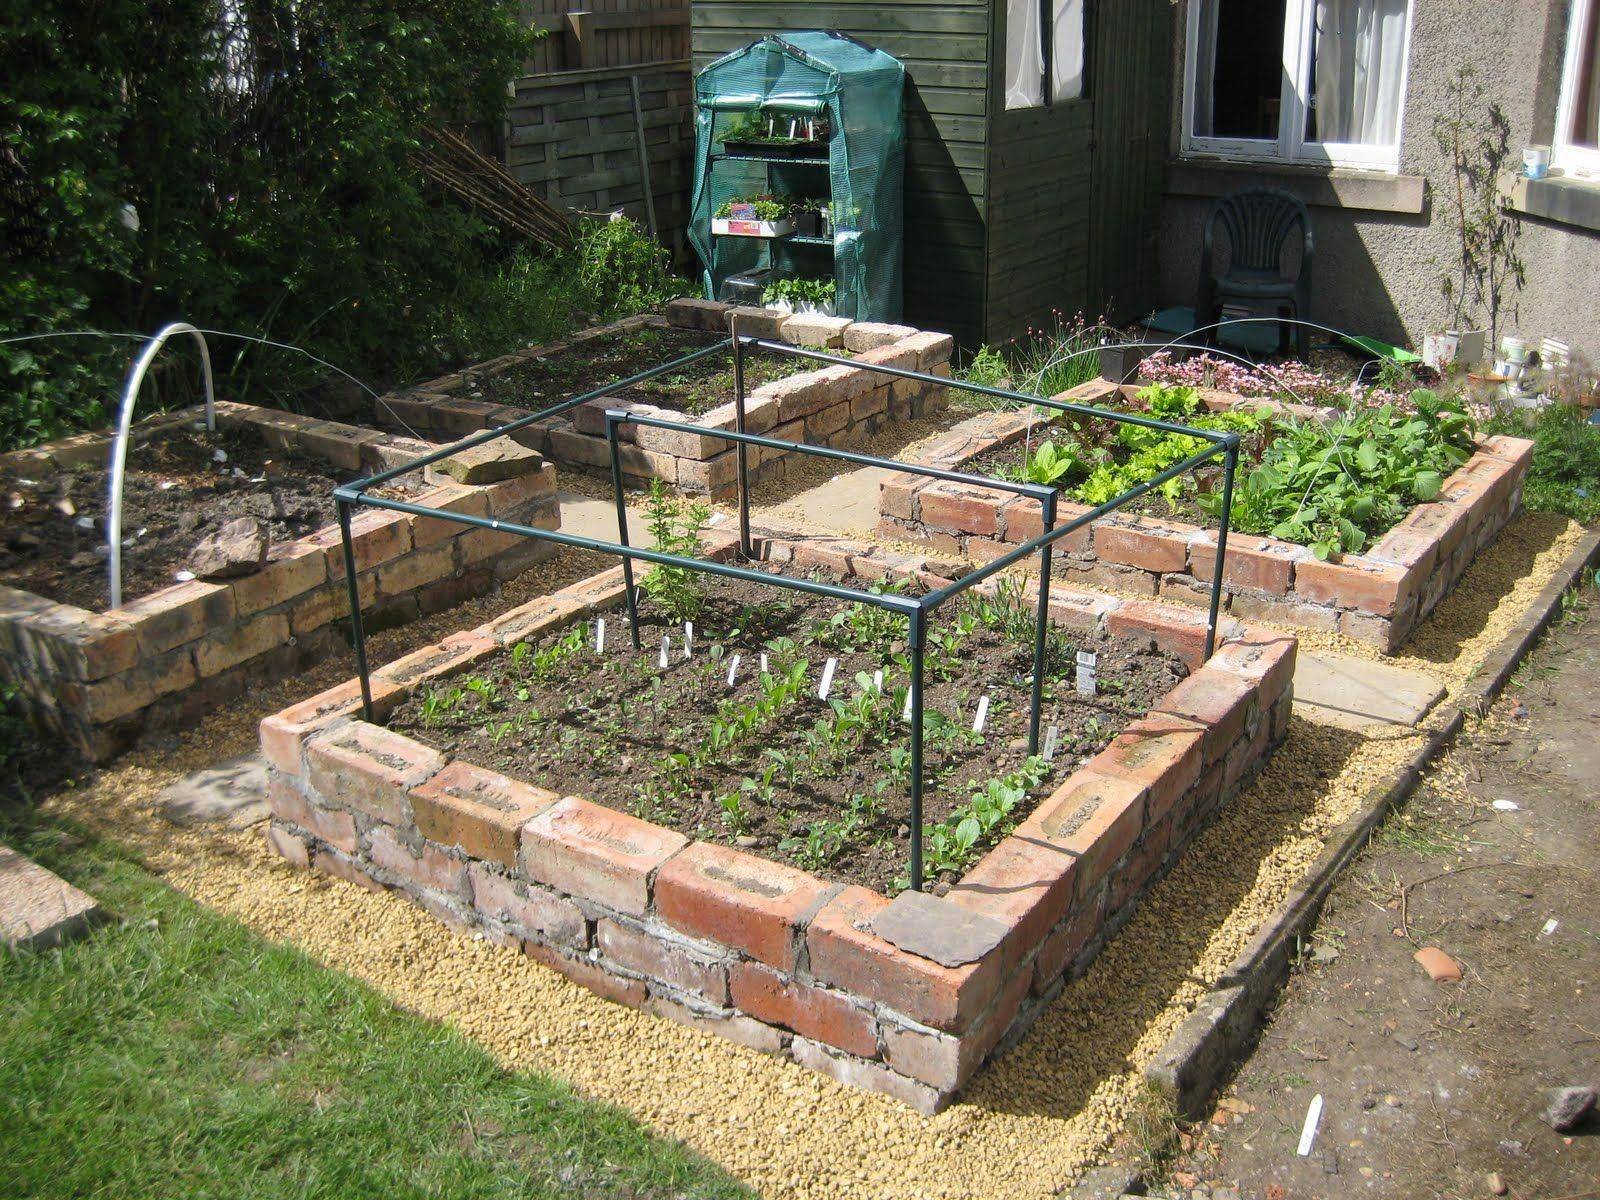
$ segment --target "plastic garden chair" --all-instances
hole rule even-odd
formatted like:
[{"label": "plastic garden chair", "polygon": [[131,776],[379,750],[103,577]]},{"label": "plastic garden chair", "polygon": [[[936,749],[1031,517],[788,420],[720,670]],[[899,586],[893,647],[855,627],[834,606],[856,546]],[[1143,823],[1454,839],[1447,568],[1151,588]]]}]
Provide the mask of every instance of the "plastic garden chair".
[{"label": "plastic garden chair", "polygon": [[[1205,225],[1195,312],[1196,329],[1202,329],[1220,320],[1223,301],[1232,299],[1256,308],[1270,306],[1277,314],[1308,320],[1313,249],[1313,233],[1308,211],[1299,198],[1279,189],[1264,188],[1243,190],[1217,200]],[[1218,279],[1214,266],[1216,230],[1221,224],[1228,244],[1228,270]],[[1297,273],[1290,277],[1282,263],[1297,226],[1302,240]],[[1303,362],[1309,355],[1309,329],[1299,324],[1295,328],[1297,354]],[[1280,353],[1287,350],[1288,325],[1280,325]],[[1209,330],[1203,336],[1207,342],[1215,341],[1217,330]]]}]

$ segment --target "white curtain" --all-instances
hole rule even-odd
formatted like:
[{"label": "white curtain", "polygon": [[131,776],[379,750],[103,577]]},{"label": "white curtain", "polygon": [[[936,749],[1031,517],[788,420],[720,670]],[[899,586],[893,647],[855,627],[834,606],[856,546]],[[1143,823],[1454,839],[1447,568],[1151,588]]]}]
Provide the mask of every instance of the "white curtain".
[{"label": "white curtain", "polygon": [[1408,0],[1317,0],[1315,47],[1315,132],[1317,142],[1392,145],[1397,141],[1401,90],[1405,72],[1405,35]]},{"label": "white curtain", "polygon": [[1052,103],[1080,97],[1083,93],[1084,46],[1084,17],[1083,0],[1053,0],[1052,71]]},{"label": "white curtain", "polygon": [[1573,89],[1571,128],[1567,132],[1567,140],[1575,145],[1587,148],[1600,148],[1600,0],[1591,0],[1585,17],[1586,28],[1574,31],[1574,37],[1570,39],[1567,51],[1572,60],[1568,67]]},{"label": "white curtain", "polygon": [[1193,106],[1193,132],[1195,136],[1204,137],[1214,136],[1214,106],[1217,39],[1218,0],[1203,0],[1199,12],[1197,40],[1192,50],[1195,61],[1195,76]]},{"label": "white curtain", "polygon": [[1043,102],[1042,87],[1044,66],[1039,17],[1039,0],[1007,0],[1006,17],[1006,53],[1005,108],[1012,109],[1040,106]]}]

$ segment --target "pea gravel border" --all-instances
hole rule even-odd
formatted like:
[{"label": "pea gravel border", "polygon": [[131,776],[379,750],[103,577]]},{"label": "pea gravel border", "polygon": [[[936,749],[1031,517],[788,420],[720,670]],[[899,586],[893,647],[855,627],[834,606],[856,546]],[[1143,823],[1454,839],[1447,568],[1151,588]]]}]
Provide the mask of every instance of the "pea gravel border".
[{"label": "pea gravel border", "polygon": [[[1600,557],[1600,530],[1589,530],[1574,547],[1521,621],[1490,651],[1453,703],[1438,710],[1417,730],[1423,742],[1390,781],[1370,788],[1359,811],[1334,833],[1304,878],[1143,1071],[1145,1079],[1170,1100],[1177,1115],[1191,1120],[1203,1117],[1213,1090],[1243,1057],[1255,1035],[1261,1013],[1280,986],[1300,942],[1314,928],[1322,906],[1344,868],[1361,851],[1381,821],[1407,798],[1432,760],[1458,734],[1468,713],[1482,716],[1561,609],[1561,598]],[[1125,1191],[1134,1188],[1137,1176],[1129,1176]]]}]

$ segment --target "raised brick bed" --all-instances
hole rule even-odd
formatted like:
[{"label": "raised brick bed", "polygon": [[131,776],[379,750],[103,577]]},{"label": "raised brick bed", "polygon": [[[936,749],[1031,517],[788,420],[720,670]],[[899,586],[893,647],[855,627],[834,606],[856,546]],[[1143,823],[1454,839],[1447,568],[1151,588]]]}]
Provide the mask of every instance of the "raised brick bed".
[{"label": "raised brick bed", "polygon": [[[1268,537],[1230,533],[1222,582],[1227,610],[1244,619],[1261,619],[1341,633],[1389,652],[1397,648],[1448,591],[1476,555],[1520,509],[1522,484],[1532,457],[1532,442],[1497,435],[1479,440],[1477,452],[1447,479],[1436,501],[1419,505],[1364,553],[1319,562],[1307,547]],[[1208,603],[1216,549],[1214,530],[1148,516],[1113,514],[1057,542],[1057,573],[1069,580],[1186,603]],[[1038,502],[899,472],[881,480],[879,534],[910,544],[984,560],[1043,531]],[[1042,424],[1021,411],[980,415],[960,424],[918,457],[921,464],[958,469],[988,451],[1018,442]],[[1093,380],[1057,398],[1089,404],[1134,408],[1134,387]],[[1258,408],[1267,402],[1206,390],[1201,398],[1213,412],[1242,403]],[[1057,521],[1064,523],[1088,511],[1087,506],[1061,502]]]},{"label": "raised brick bed", "polygon": [[[525,363],[645,326],[671,326],[727,334],[730,313],[737,313],[741,334],[831,351],[847,351],[859,362],[948,375],[953,338],[904,326],[807,315],[784,316],[761,308],[737,308],[717,302],[687,299],[670,302],[664,315],[635,317],[583,331],[564,341],[513,353],[383,398],[378,408],[379,421],[398,420],[426,435],[453,438],[528,416],[529,409],[473,397],[480,382]],[[945,388],[917,381],[895,380],[853,367],[829,366],[755,387],[747,399],[747,431],[780,439],[841,447],[858,444],[893,420],[905,420],[937,409],[945,402]],[[658,478],[684,491],[728,498],[736,489],[735,453],[730,442],[713,437],[639,426],[625,426],[620,430],[622,470],[631,484]],[[610,471],[603,415],[607,406],[628,409],[713,430],[732,430],[736,422],[731,402],[696,417],[670,409],[621,401],[596,402],[513,433],[514,438],[560,464]],[[752,481],[782,478],[789,454],[753,446],[748,453]],[[549,405],[570,397],[551,395]]]},{"label": "raised brick bed", "polygon": [[[264,570],[223,582],[183,581],[125,601],[121,608],[92,611],[14,588],[0,587],[0,679],[16,688],[32,719],[96,762],[110,758],[145,728],[182,723],[244,692],[253,680],[289,675],[348,643],[334,623],[349,614],[341,536],[336,521],[306,537],[272,544]],[[353,537],[363,609],[389,624],[438,611],[484,591],[554,553],[551,544],[437,520],[369,509],[354,516]],[[417,503],[555,529],[560,524],[553,466],[508,441],[446,461]],[[370,472],[416,458],[435,448],[423,442],[243,404],[217,402],[218,426],[257,433],[269,446],[328,462],[344,470]],[[106,462],[111,436],[91,433],[8,456],[8,461],[32,476]],[[202,415],[198,407],[138,424],[134,436],[141,442],[184,427]]]},{"label": "raised brick bed", "polygon": [[[948,1099],[1008,1036],[1017,1036],[1071,975],[1083,969],[1191,836],[1261,763],[1288,726],[1295,638],[1229,621],[1218,653],[1203,663],[1204,624],[1195,610],[1059,589],[1051,604],[1058,621],[1148,639],[1185,658],[1192,674],[1043,801],[944,896],[904,893],[892,899],[861,886],[837,884],[717,843],[692,841],[675,831],[475,765],[359,717],[359,686],[353,680],[263,721],[260,740],[270,764],[271,845],[289,860],[368,886],[398,889],[455,927],[478,929],[608,998],[677,1019],[931,1111]],[[622,578],[618,567],[380,669],[372,679],[376,716],[385,719],[412,691],[621,602]],[[934,579],[934,564],[858,542],[762,538],[763,557],[870,580],[916,573]]]}]

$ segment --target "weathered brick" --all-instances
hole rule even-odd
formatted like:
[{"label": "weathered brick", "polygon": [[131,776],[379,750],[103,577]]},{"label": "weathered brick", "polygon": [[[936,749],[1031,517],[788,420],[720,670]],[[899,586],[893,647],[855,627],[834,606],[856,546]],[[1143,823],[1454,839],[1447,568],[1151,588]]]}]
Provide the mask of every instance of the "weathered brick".
[{"label": "weathered brick", "polygon": [[1357,565],[1356,561],[1331,562],[1308,558],[1297,564],[1294,582],[1294,593],[1314,603],[1335,605],[1381,616],[1392,616],[1405,589],[1408,574],[1403,568],[1377,563]]},{"label": "weathered brick", "polygon": [[793,314],[782,321],[781,338],[788,344],[821,348],[837,348],[843,345],[844,333],[852,323],[848,318],[823,316],[818,314]]},{"label": "weathered brick", "polygon": [[290,636],[290,622],[286,614],[266,611],[246,620],[236,622],[226,629],[208,635],[195,644],[194,651],[195,665],[201,677],[208,678],[286,644]]},{"label": "weathered brick", "polygon": [[843,402],[820,410],[805,418],[803,432],[804,436],[800,440],[825,444],[836,433],[851,423],[851,402]]},{"label": "weathered brick", "polygon": [[371,832],[369,858],[379,868],[392,872],[417,885],[463,898],[468,898],[467,864],[434,847],[424,844],[415,852],[394,831],[384,826],[377,826]]},{"label": "weathered brick", "polygon": [[1130,526],[1102,523],[1094,531],[1094,545],[1096,556],[1107,562],[1132,566],[1158,574],[1185,571],[1187,565],[1188,539],[1186,534],[1152,525]]},{"label": "weathered brick", "polygon": [[412,824],[412,811],[408,791],[441,769],[446,759],[440,753],[398,733],[360,720],[352,720],[314,735],[306,744],[306,779],[313,792],[326,803],[358,811],[397,827]]},{"label": "weathered brick", "polygon": [[380,598],[390,598],[409,594],[428,584],[453,577],[456,571],[455,550],[450,543],[442,543],[418,550],[413,550],[378,568],[375,573],[377,594]]},{"label": "weathered brick", "polygon": [[19,651],[23,657],[60,675],[79,680],[96,680],[134,668],[141,661],[141,646],[134,626],[116,616],[104,615],[70,605],[43,603],[26,612],[12,630]]},{"label": "weathered brick", "polygon": [[[861,352],[854,357],[853,362],[865,368],[881,366],[913,371],[918,370],[919,356],[917,347],[904,340],[900,340],[893,343],[883,345]],[[887,381],[891,376],[881,375],[877,377],[882,381]]]},{"label": "weathered brick", "polygon": [[362,446],[383,439],[383,433],[325,420],[293,432],[294,449],[304,454],[315,457],[349,471],[359,470],[362,465]]},{"label": "weathered brick", "polygon": [[847,1086],[862,1090],[879,1092],[925,1115],[931,1115],[939,1110],[946,1098],[933,1089],[879,1063],[840,1053],[821,1043],[798,1035],[791,1043],[791,1053],[796,1062],[807,1069],[823,1074]]},{"label": "weathered brick", "polygon": [[[355,514],[351,521],[351,544],[358,576],[401,555],[411,548],[411,520],[405,514],[384,510],[368,509]],[[329,581],[342,581],[346,575],[341,531],[336,523],[304,540],[325,549]]]},{"label": "weathered brick", "polygon": [[785,315],[768,309],[752,306],[736,306],[726,309],[726,329],[740,336],[774,341],[781,340],[782,323],[787,319]]},{"label": "weathered brick", "polygon": [[[342,580],[338,583],[324,585],[302,594],[301,598],[291,603],[288,612],[291,634],[296,637],[302,637],[337,620],[349,620],[350,606],[348,585]],[[364,612],[370,609],[376,598],[376,571],[357,576],[357,590],[360,606]]]},{"label": "weathered brick", "polygon": [[680,992],[693,993],[721,1007],[729,1003],[728,974],[726,965],[711,947],[696,947],[684,940],[665,936],[661,933],[603,917],[596,925],[596,943],[605,957],[624,968],[663,982]]},{"label": "weathered brick", "polygon": [[1195,722],[1203,729],[1202,756],[1206,765],[1216,761],[1260,716],[1257,685],[1234,671],[1220,669],[1209,664],[1181,682],[1157,703],[1157,711]]},{"label": "weathered brick", "polygon": [[267,801],[274,815],[281,820],[297,826],[347,854],[354,855],[358,849],[358,839],[353,817],[348,813],[323,809],[313,806],[291,778],[274,773],[268,780]]},{"label": "weathered brick", "polygon": [[926,485],[918,494],[919,517],[922,523],[931,529],[954,533],[993,537],[999,530],[999,509],[1004,498],[1002,494],[972,486],[946,481],[939,481]]},{"label": "weathered brick", "polygon": [[1034,965],[1034,991],[1041,994],[1048,990],[1056,980],[1101,931],[1105,918],[1104,901],[1108,889],[1099,888],[1086,897],[1080,897],[1075,908],[1069,911],[1068,917],[1044,939]]},{"label": "weathered brick", "polygon": [[508,437],[502,436],[480,444],[463,448],[430,468],[462,484],[481,485],[493,483],[539,471],[544,459],[537,451],[526,448]]},{"label": "weathered brick", "polygon": [[619,976],[585,957],[574,957],[558,949],[530,940],[523,943],[523,952],[530,958],[564,975],[574,983],[612,1002],[638,1008],[645,1004],[648,992],[644,981]]},{"label": "weathered brick", "polygon": [[545,889],[521,884],[495,871],[484,863],[472,862],[467,865],[473,907],[484,916],[508,926],[525,936],[537,936],[579,948],[587,946],[587,923],[581,910],[569,900]]},{"label": "weathered brick", "polygon": [[783,1026],[805,1036],[867,1059],[878,1057],[877,1025],[869,1010],[857,1006],[842,994],[791,980],[759,963],[737,962],[730,971],[730,993],[734,1006],[764,1022]]},{"label": "weathered brick", "polygon": [[[1305,555],[1301,549],[1267,539],[1233,535],[1228,539],[1223,576],[1224,584],[1231,588],[1247,588],[1274,596],[1286,595],[1292,585],[1296,561]],[[1215,567],[1216,542],[1214,535],[1207,534],[1190,543],[1189,572],[1200,582],[1208,584],[1212,581]]]},{"label": "weathered brick", "polygon": [[932,331],[919,331],[900,341],[900,345],[915,348],[918,353],[918,368],[925,372],[931,372],[937,367],[947,363],[954,349],[954,340],[951,335]]},{"label": "weathered brick", "polygon": [[[1160,649],[1179,655],[1193,670],[1203,661],[1206,636],[1207,616],[1206,612],[1165,604],[1129,600],[1110,613],[1107,620],[1109,631],[1115,635],[1150,641]],[[1219,641],[1226,631],[1222,628],[1219,632]]]},{"label": "weathered brick", "polygon": [[812,979],[885,1005],[918,1022],[944,1029],[964,1029],[992,1000],[999,990],[1000,955],[993,955],[959,968],[948,968],[898,949],[871,931],[872,919],[890,903],[888,899],[861,886],[848,886],[819,910],[805,934]]},{"label": "weathered brick", "polygon": [[247,617],[263,610],[283,605],[323,584],[327,578],[326,555],[322,548],[300,540],[271,544],[264,568],[255,574],[233,580],[230,585],[233,592],[235,609],[239,617]]},{"label": "weathered brick", "polygon": [[857,353],[871,350],[901,340],[919,331],[915,327],[898,324],[871,322],[854,322],[845,330],[843,343],[846,350]]},{"label": "weathered brick", "polygon": [[676,1021],[703,1032],[712,1033],[759,1052],[771,1054],[780,1054],[790,1039],[788,1032],[729,1009],[712,1009],[704,1005],[689,1003],[670,993],[651,987],[649,998],[645,1005],[646,1011]]},{"label": "weathered brick", "polygon": [[270,849],[297,867],[304,869],[310,867],[310,849],[305,839],[274,823],[268,826],[266,833],[266,840]]},{"label": "weathered brick", "polygon": [[1014,836],[1038,841],[1061,848],[1077,857],[1077,895],[1087,896],[1135,842],[1143,827],[1146,789],[1133,781],[1095,771],[1092,764],[1075,772],[1017,828]]},{"label": "weathered brick", "polygon": [[89,723],[101,724],[119,720],[147,707],[160,697],[192,687],[197,678],[191,657],[185,650],[179,649],[145,659],[133,669],[95,681],[58,680],[54,690],[59,704]]},{"label": "weathered brick", "polygon": [[984,857],[945,896],[953,903],[1004,922],[1010,929],[1003,945],[1003,972],[1008,974],[1022,958],[1036,947],[1067,910],[1075,892],[1075,859],[1058,847],[1015,835],[1005,838]]},{"label": "weathered brick", "polygon": [[[417,498],[415,503],[430,508],[469,516],[484,517],[489,516],[489,489],[457,483],[450,483],[432,489]],[[469,527],[464,524],[440,518],[415,517],[412,529],[412,544],[415,549],[420,549],[449,540]]]},{"label": "weathered brick", "polygon": [[656,911],[670,924],[686,933],[740,949],[760,960],[785,971],[793,971],[805,920],[814,912],[830,889],[821,881],[805,873],[713,843],[696,842],[666,865],[655,882]]},{"label": "weathered brick", "polygon": [[1244,632],[1222,644],[1211,663],[1216,669],[1231,672],[1257,685],[1264,704],[1271,704],[1291,686],[1297,658],[1297,642],[1292,634],[1259,627],[1248,627]]},{"label": "weathered brick", "polygon": [[[1020,544],[1042,535],[1044,530],[1042,501],[1029,496],[1015,496],[1003,501],[1001,513],[1003,540],[1008,543]],[[1092,527],[1086,524],[1052,543],[1053,553],[1085,554],[1091,546]],[[1067,523],[1077,515],[1069,510],[1079,506],[1063,505],[1058,507],[1055,528]]]},{"label": "weathered brick", "polygon": [[460,632],[448,636],[440,642],[426,646],[380,668],[372,674],[375,679],[383,679],[408,690],[415,690],[428,682],[447,678],[465,671],[496,651],[498,647],[495,642],[475,632]]},{"label": "weathered brick", "polygon": [[[260,738],[263,754],[272,765],[290,774],[302,774],[301,750],[304,739],[334,722],[359,711],[361,707],[360,680],[352,679],[262,719],[260,727]],[[381,721],[406,697],[403,691],[386,680],[372,678],[371,689],[375,717]]]},{"label": "weathered brick", "polygon": [[883,1030],[886,1060],[893,1069],[948,1094],[964,1084],[1000,1040],[1016,1017],[1029,991],[1032,972],[1025,970],[1011,974],[998,998],[970,1032],[958,1038],[932,1030],[887,1026]]},{"label": "weathered brick", "polygon": [[386,890],[383,884],[372,878],[361,865],[339,851],[330,848],[318,847],[311,854],[312,869],[343,880],[370,892],[381,893]]},{"label": "weathered brick", "polygon": [[442,845],[458,847],[468,855],[515,869],[522,825],[560,799],[556,794],[512,779],[459,760],[449,764],[410,794],[417,829],[428,839]]},{"label": "weathered brick", "polygon": [[651,876],[688,842],[682,835],[627,815],[568,796],[535,817],[523,827],[520,855],[521,867],[529,877],[570,894],[640,917],[649,907]]},{"label": "weathered brick", "polygon": [[1146,825],[1159,821],[1198,778],[1202,767],[1205,727],[1203,723],[1181,716],[1159,712],[1149,714],[1130,723],[1089,765],[1093,770],[1125,779],[1145,788],[1148,796],[1144,819]]},{"label": "weathered brick", "polygon": [[685,297],[669,301],[664,312],[668,321],[675,326],[713,331],[723,331],[727,329],[726,318],[727,304],[693,297]]},{"label": "weathered brick", "polygon": [[126,603],[119,609],[108,610],[108,615],[132,625],[138,638],[142,654],[148,657],[196,640],[207,632],[228,625],[235,617],[233,595],[230,587],[198,580],[168,586]]}]

